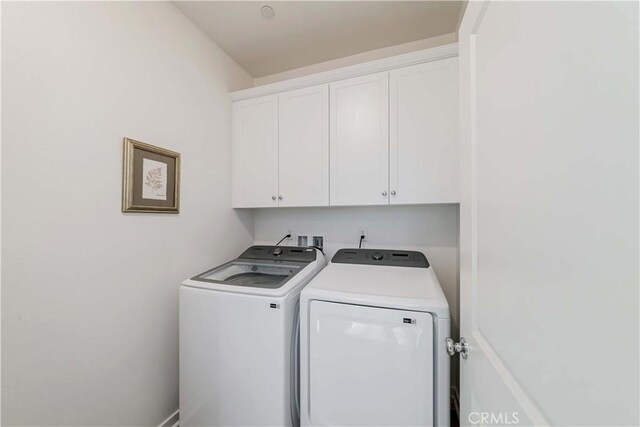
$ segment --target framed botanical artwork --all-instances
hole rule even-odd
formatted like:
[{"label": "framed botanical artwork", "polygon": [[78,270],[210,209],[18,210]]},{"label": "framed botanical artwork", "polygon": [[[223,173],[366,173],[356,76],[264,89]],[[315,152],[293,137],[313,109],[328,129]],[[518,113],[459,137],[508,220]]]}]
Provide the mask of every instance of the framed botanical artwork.
[{"label": "framed botanical artwork", "polygon": [[180,157],[179,153],[127,138],[123,140],[123,179],[122,212],[136,212],[179,213]]}]

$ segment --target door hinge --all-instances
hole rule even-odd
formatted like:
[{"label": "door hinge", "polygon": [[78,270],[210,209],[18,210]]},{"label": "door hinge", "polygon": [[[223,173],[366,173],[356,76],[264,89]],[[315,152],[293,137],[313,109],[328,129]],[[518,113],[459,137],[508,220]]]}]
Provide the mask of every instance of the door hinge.
[{"label": "door hinge", "polygon": [[459,353],[463,359],[467,359],[469,353],[468,344],[463,336],[459,342],[454,342],[454,340],[450,338],[445,339],[448,354],[451,356],[456,355],[454,354]]}]

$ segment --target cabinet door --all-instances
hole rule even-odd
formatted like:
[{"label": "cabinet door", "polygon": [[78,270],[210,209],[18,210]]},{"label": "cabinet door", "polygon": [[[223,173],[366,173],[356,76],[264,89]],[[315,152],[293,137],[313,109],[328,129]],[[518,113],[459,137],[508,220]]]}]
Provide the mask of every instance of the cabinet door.
[{"label": "cabinet door", "polygon": [[390,71],[390,204],[397,204],[458,202],[458,157],[459,153],[458,134],[458,83],[457,58],[451,58]]},{"label": "cabinet door", "polygon": [[233,115],[233,207],[274,207],[278,205],[278,123],[277,94],[253,99],[235,102],[232,109]]},{"label": "cabinet door", "polygon": [[329,89],[327,84],[283,93],[279,95],[279,206],[329,206]]},{"label": "cabinet door", "polygon": [[341,81],[330,84],[330,205],[375,205],[388,204],[388,73],[384,72]]}]

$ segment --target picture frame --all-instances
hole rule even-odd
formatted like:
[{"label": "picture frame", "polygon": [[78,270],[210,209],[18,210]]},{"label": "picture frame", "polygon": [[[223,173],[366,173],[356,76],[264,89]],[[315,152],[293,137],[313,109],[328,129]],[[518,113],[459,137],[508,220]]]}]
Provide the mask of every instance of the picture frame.
[{"label": "picture frame", "polygon": [[123,172],[122,213],[179,213],[180,185],[180,153],[124,137],[123,142]]}]

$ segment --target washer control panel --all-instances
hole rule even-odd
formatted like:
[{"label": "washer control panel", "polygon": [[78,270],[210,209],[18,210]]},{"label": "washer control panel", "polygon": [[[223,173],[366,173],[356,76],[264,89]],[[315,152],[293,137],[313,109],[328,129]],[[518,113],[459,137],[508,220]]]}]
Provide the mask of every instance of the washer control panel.
[{"label": "washer control panel", "polygon": [[372,249],[345,249],[338,250],[330,262],[338,263],[372,265],[395,266],[408,267],[425,268],[429,268],[429,262],[423,253],[415,251],[394,250]]},{"label": "washer control panel", "polygon": [[276,260],[281,261],[287,261],[310,262],[316,260],[317,253],[316,249],[307,247],[279,246],[263,246],[253,246],[249,248],[239,256],[239,258],[246,259]]}]

